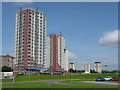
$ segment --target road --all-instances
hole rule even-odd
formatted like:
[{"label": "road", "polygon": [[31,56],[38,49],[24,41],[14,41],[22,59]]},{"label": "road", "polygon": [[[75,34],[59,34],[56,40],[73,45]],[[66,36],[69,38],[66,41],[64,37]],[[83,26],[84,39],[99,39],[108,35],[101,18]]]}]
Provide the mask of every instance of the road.
[{"label": "road", "polygon": [[76,83],[84,83],[93,84],[106,85],[113,85],[118,86],[120,84],[117,82],[106,82],[94,81],[80,81]]},{"label": "road", "polygon": [[[70,85],[74,85],[74,84],[60,83],[58,82],[60,81],[64,81],[77,80],[81,80],[79,79],[65,79],[61,80],[47,80],[33,81],[29,81],[15,82],[2,82],[3,83],[27,83],[32,82],[30,83],[34,82],[38,82],[39,84],[39,82],[52,83],[57,84]],[[116,82],[107,82],[103,81],[105,82],[92,81],[76,81],[76,83],[81,83],[94,84],[105,85],[109,85],[118,86],[118,83]],[[0,83],[1,83],[1,82],[0,82]]]},{"label": "road", "polygon": [[[46,80],[34,81],[27,81],[15,82],[0,82],[1,83],[25,83],[32,82],[30,83],[35,82],[40,82],[53,83],[59,84],[63,84],[67,85],[64,83],[59,83],[59,81],[65,81],[76,80],[80,80],[78,79],[64,79],[62,80]],[[70,84],[69,83],[69,85],[70,85]]]}]

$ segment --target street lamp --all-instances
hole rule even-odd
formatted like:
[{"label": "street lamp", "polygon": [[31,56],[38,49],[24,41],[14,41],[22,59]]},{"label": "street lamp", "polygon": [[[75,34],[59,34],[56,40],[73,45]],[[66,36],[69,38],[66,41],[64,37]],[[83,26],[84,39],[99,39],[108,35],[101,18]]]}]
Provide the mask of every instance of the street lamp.
[{"label": "street lamp", "polygon": [[107,73],[107,66],[109,65],[104,65],[106,69],[105,69]]},{"label": "street lamp", "polygon": [[15,82],[15,77],[14,72],[15,74],[14,69],[15,67],[13,65],[13,82]]},{"label": "street lamp", "polygon": [[40,80],[40,69],[38,68],[38,64],[34,64],[36,65],[36,72],[38,75],[38,80]]}]

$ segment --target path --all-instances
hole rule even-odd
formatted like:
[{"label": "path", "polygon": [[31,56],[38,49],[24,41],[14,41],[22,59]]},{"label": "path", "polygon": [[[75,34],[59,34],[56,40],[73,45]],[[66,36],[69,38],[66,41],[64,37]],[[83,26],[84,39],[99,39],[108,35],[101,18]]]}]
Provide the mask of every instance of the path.
[{"label": "path", "polygon": [[80,81],[76,83],[84,83],[93,84],[106,85],[113,85],[118,86],[119,85],[118,82],[105,82],[93,81]]}]

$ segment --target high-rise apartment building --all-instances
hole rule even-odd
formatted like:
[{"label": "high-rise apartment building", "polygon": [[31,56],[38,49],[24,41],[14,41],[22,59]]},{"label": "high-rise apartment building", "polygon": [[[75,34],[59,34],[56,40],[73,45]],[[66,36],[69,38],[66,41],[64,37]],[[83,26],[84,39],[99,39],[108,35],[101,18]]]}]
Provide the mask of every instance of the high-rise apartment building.
[{"label": "high-rise apartment building", "polygon": [[85,73],[90,73],[90,64],[86,64],[84,65]]},{"label": "high-rise apartment building", "polygon": [[94,62],[95,64],[95,71],[98,73],[102,73],[101,66],[101,62]]},{"label": "high-rise apartment building", "polygon": [[73,63],[69,63],[69,69],[71,69],[75,70],[75,64]]},{"label": "high-rise apartment building", "polygon": [[59,34],[61,35],[57,34],[50,34],[49,36],[48,34],[47,41],[48,39],[47,44],[48,45],[47,48],[48,46],[47,51],[47,57],[48,55],[47,60],[47,67],[50,68],[50,72],[54,72],[63,70],[68,71],[68,51],[65,45],[65,37],[64,39],[63,35]]},{"label": "high-rise apartment building", "polygon": [[35,9],[28,7],[24,8],[20,8],[20,10],[16,12],[16,23],[15,40],[15,69],[20,70],[26,70],[28,68],[39,67],[43,67],[45,66],[46,50],[46,19],[43,12],[42,12],[37,9]]}]

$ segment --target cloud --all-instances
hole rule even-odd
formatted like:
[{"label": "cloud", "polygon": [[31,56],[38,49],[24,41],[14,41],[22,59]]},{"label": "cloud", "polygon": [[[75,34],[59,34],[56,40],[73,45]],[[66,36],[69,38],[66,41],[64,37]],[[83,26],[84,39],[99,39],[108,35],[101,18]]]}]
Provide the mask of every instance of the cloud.
[{"label": "cloud", "polygon": [[[88,2],[88,0],[33,0],[36,2],[40,1],[47,2]],[[99,1],[104,2],[118,2],[120,0],[90,0],[90,2],[101,2]],[[15,1],[22,1],[24,0],[2,0],[5,1],[10,1],[8,2]],[[28,1],[29,0],[27,0],[27,1]],[[25,2],[26,1],[24,1],[24,2]]]},{"label": "cloud", "polygon": [[[69,63],[74,63],[75,65],[75,69],[80,70],[84,70],[84,64],[90,64],[91,69],[95,69],[95,63],[94,65],[95,60],[94,59],[90,59],[86,60],[81,58],[81,57],[74,53],[70,52],[68,52],[68,59]],[[115,59],[113,64],[113,60],[108,60],[103,58],[103,59],[98,60],[100,59],[97,60],[100,61],[102,64],[101,68],[105,70],[106,69],[112,70],[116,70],[118,67],[118,61],[116,60]],[[107,65],[107,67],[104,66]]]},{"label": "cloud", "polygon": [[84,60],[79,56],[74,53],[70,52],[68,52],[68,59],[69,63],[74,63],[75,65],[75,69],[84,69],[84,64],[88,64],[88,61]]},{"label": "cloud", "polygon": [[14,2],[15,5],[20,6],[25,6],[27,4],[32,4],[33,2],[33,0],[5,0],[2,2]]},{"label": "cloud", "polygon": [[3,2],[33,2],[35,0],[3,0]]},{"label": "cloud", "polygon": [[[118,60],[114,60],[114,62],[113,64],[113,60],[102,59],[104,60],[101,61],[102,63],[101,62],[102,66],[103,71],[104,70],[108,69],[109,70],[114,70],[118,69]],[[104,66],[107,65],[107,67]]]},{"label": "cloud", "polygon": [[79,59],[79,55],[78,57],[76,54],[69,52],[68,53],[68,58],[71,59]]},{"label": "cloud", "polygon": [[99,44],[104,45],[117,46],[119,46],[118,41],[120,41],[120,37],[118,40],[118,35],[120,32],[120,30],[115,30],[113,31],[105,33],[101,38],[100,37]]},{"label": "cloud", "polygon": [[32,4],[32,2],[16,2],[15,5],[20,6],[25,6],[27,4]]}]

